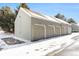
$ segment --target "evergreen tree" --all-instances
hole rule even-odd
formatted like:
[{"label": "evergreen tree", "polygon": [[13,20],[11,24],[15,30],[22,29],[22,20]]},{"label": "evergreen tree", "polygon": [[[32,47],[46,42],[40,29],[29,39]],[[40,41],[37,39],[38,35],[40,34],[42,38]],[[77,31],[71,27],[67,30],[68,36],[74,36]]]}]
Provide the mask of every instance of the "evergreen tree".
[{"label": "evergreen tree", "polygon": [[59,13],[56,15],[55,16],[55,17],[60,19],[66,21],[66,20],[65,16]]},{"label": "evergreen tree", "polygon": [[75,20],[72,18],[70,18],[66,21],[69,23],[75,23],[76,24]]}]

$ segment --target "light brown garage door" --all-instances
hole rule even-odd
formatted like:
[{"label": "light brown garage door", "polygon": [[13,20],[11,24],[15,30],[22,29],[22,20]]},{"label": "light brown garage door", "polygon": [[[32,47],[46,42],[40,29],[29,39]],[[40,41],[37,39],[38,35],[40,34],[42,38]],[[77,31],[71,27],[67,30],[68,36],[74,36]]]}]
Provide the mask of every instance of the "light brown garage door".
[{"label": "light brown garage door", "polygon": [[64,26],[62,26],[61,29],[61,33],[63,36],[64,32]]},{"label": "light brown garage door", "polygon": [[68,33],[67,32],[67,29],[65,25],[64,27],[64,34]]},{"label": "light brown garage door", "polygon": [[49,38],[54,36],[54,30],[53,26],[47,26],[46,29],[46,37]]},{"label": "light brown garage door", "polygon": [[33,39],[33,40],[44,39],[45,37],[45,30],[44,25],[38,24],[34,24],[32,28],[33,28],[32,33],[33,37],[32,35]]},{"label": "light brown garage door", "polygon": [[58,37],[60,34],[60,29],[57,25],[55,28],[55,32]]}]

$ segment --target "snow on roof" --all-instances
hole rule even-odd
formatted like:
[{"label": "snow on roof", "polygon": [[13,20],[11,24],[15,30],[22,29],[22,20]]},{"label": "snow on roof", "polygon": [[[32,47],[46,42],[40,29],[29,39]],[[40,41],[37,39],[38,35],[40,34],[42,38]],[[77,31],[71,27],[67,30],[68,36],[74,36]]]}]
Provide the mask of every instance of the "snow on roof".
[{"label": "snow on roof", "polygon": [[48,20],[58,23],[60,23],[60,22],[56,20],[49,16],[45,15],[44,15],[47,19],[48,17]]},{"label": "snow on roof", "polygon": [[53,16],[51,16],[51,17],[64,24],[66,24],[71,25],[65,21],[64,21]]},{"label": "snow on roof", "polygon": [[38,18],[43,18],[45,20],[52,21],[57,23],[61,23],[60,22],[55,20],[56,19],[53,19],[49,16],[40,14],[40,13],[30,10],[29,10],[25,8],[21,8],[21,9],[26,11],[28,13],[33,17]]},{"label": "snow on roof", "polygon": [[43,15],[37,12],[30,10],[29,10],[25,8],[19,8],[23,10],[24,10],[28,13],[33,17],[37,18],[41,18],[46,19]]},{"label": "snow on roof", "polygon": [[[41,19],[52,21],[58,23],[68,24],[68,25],[70,24],[60,19],[56,18],[52,16],[51,17],[46,15],[43,15],[37,12],[30,10],[29,10],[25,8],[19,8],[23,10],[24,10],[28,13],[33,17],[38,18],[43,18]],[[48,19],[47,20],[47,18],[48,18]]]}]

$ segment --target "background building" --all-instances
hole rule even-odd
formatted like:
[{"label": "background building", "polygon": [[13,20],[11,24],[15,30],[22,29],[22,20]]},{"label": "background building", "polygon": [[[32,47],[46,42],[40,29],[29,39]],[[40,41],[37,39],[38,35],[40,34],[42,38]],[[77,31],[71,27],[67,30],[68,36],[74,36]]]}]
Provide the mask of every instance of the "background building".
[{"label": "background building", "polygon": [[79,32],[79,25],[74,23],[71,23],[72,31],[73,32]]}]

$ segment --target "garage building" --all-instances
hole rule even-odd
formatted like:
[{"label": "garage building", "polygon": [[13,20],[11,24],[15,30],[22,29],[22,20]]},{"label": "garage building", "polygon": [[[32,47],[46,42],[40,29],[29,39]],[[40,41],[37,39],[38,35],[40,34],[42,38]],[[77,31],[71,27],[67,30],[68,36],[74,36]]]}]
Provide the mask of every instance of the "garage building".
[{"label": "garage building", "polygon": [[[43,15],[34,11],[29,10],[24,8],[20,8],[20,9],[16,18],[15,23],[15,36],[22,38],[26,40],[35,41],[35,40],[44,39],[56,36],[60,36],[62,32],[60,31],[62,31],[61,24],[59,21],[48,16]],[[64,31],[63,34],[65,33]]]},{"label": "garage building", "polygon": [[61,24],[61,35],[70,34],[72,33],[72,29],[71,24],[70,24],[67,22],[63,20],[57,18],[53,16],[52,17],[52,18],[60,22]]}]

